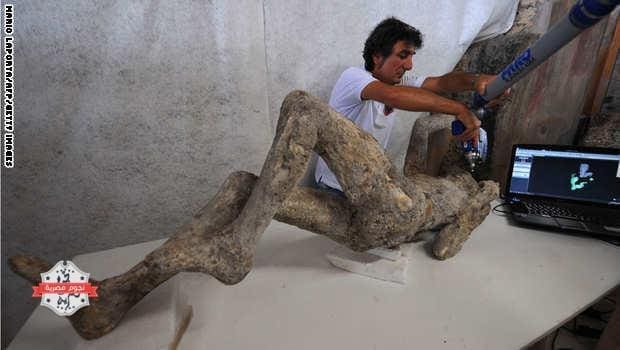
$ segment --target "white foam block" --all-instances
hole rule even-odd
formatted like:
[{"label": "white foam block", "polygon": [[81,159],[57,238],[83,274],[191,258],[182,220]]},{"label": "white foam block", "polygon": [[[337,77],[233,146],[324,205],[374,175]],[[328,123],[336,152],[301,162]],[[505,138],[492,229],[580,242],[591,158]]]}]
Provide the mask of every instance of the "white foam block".
[{"label": "white foam block", "polygon": [[335,266],[350,272],[377,279],[404,284],[406,283],[406,276],[408,263],[408,259],[402,255],[395,260],[384,259],[368,252],[355,252],[343,246],[339,246],[325,256],[329,262]]},{"label": "white foam block", "polygon": [[374,248],[367,251],[366,252],[388,260],[395,261],[399,259],[402,255],[400,248],[393,249],[380,247],[378,248]]}]

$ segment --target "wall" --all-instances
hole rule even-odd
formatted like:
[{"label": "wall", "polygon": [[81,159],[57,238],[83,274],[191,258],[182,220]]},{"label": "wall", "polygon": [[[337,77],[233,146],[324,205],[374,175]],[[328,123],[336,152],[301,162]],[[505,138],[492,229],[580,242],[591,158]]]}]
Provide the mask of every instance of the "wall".
[{"label": "wall", "polygon": [[[474,39],[488,37],[509,29],[517,0],[455,2],[450,0],[324,2],[295,0],[185,1],[14,1],[16,60],[15,168],[2,170],[2,343],[5,347],[39,301],[30,297],[30,286],[7,269],[6,257],[19,253],[37,254],[53,262],[79,254],[166,237],[206,203],[229,173],[238,169],[258,173],[272,139],[280,103],[288,91],[302,88],[326,100],[339,72],[349,65],[361,65],[362,42],[375,24],[388,15],[395,15],[422,30],[426,43],[414,60],[417,75],[439,75],[451,70]],[[410,131],[417,114],[400,115],[388,154],[401,165]]]}]

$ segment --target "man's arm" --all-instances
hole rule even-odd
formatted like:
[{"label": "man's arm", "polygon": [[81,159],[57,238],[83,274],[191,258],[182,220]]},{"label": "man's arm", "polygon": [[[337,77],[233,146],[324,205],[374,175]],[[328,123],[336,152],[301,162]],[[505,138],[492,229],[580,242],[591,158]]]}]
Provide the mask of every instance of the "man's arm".
[{"label": "man's arm", "polygon": [[480,121],[466,106],[459,102],[446,98],[426,89],[404,86],[395,86],[384,83],[380,81],[373,81],[364,88],[361,93],[361,98],[373,100],[381,102],[394,108],[411,111],[424,111],[454,115],[454,116],[465,124],[466,130],[458,139],[465,140],[474,139],[477,145],[478,133],[478,129],[480,126]]},{"label": "man's arm", "polygon": [[427,77],[422,85],[422,88],[441,94],[466,91],[476,91],[480,93],[484,93],[484,87],[496,76],[492,75],[477,74],[464,72],[451,72],[438,77]]}]

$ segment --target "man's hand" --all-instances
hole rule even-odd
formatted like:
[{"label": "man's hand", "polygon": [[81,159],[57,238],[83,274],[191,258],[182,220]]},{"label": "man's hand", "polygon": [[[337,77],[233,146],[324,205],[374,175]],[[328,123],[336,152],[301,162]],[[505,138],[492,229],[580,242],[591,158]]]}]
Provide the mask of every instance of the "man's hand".
[{"label": "man's hand", "polygon": [[456,115],[456,118],[462,122],[466,128],[464,132],[460,135],[456,136],[457,140],[464,141],[473,140],[474,147],[478,146],[479,136],[479,129],[482,122],[469,110],[464,105],[462,111]]},{"label": "man's hand", "polygon": [[[483,95],[485,94],[487,85],[496,78],[496,75],[488,75],[482,74],[477,77],[475,84],[475,89],[478,94]],[[503,94],[487,103],[484,107],[490,108],[495,107],[499,105],[505,101],[510,95],[511,89],[505,90]]]}]

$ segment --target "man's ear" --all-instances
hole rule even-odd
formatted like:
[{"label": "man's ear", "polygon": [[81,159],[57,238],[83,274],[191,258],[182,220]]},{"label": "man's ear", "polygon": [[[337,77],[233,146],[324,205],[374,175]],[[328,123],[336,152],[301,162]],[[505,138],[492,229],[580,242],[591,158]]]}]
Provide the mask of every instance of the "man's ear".
[{"label": "man's ear", "polygon": [[383,57],[378,53],[376,53],[372,55],[373,62],[375,67],[379,67],[381,66],[383,61]]}]

